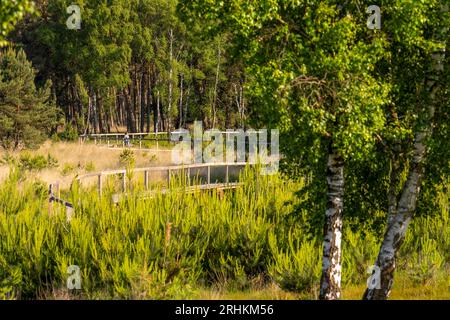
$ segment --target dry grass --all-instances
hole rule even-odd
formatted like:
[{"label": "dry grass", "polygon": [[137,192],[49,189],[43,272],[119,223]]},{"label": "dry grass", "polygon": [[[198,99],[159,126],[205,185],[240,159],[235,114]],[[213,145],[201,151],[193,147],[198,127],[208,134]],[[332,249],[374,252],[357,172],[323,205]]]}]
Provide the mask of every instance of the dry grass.
[{"label": "dry grass", "polygon": [[[207,300],[297,300],[295,299],[306,300],[317,299],[316,293],[305,293],[299,294],[285,291],[275,284],[271,283],[265,287],[259,288],[252,288],[246,291],[231,291],[216,289],[205,289],[199,290],[197,296],[192,299]],[[450,300],[450,288],[441,283],[439,286],[417,286],[411,285],[411,281],[405,277],[399,277],[395,282],[389,300]],[[344,286],[342,292],[342,298],[345,300],[361,300],[366,287],[363,283],[359,285]]]},{"label": "dry grass", "polygon": [[[450,300],[450,288],[443,283],[431,286],[413,285],[407,277],[401,276],[394,280],[394,285],[389,299],[392,300]],[[361,299],[363,293],[366,287],[364,284],[356,286],[351,286],[345,287],[342,294],[344,299],[348,300]]]},{"label": "dry grass", "polygon": [[[91,144],[80,144],[76,142],[71,143],[67,142],[55,142],[47,141],[37,150],[31,153],[47,156],[49,154],[58,161],[58,167],[43,170],[32,175],[47,183],[52,183],[59,181],[60,185],[64,188],[69,186],[75,176],[87,173],[88,169],[95,172],[122,168],[119,162],[119,156],[123,149],[112,149]],[[133,150],[136,160],[135,167],[146,167],[171,164],[171,153],[163,151],[155,152],[151,152],[143,150]],[[0,166],[0,181],[6,177],[9,171],[8,166]],[[4,155],[5,151],[0,151],[0,158]],[[13,155],[18,156],[19,152],[17,152]]]}]

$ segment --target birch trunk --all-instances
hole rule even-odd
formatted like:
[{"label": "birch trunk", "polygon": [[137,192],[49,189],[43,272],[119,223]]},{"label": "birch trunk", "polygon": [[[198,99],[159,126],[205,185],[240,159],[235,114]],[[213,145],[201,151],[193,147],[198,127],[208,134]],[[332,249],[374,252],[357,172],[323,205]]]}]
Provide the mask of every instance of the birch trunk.
[{"label": "birch trunk", "polygon": [[327,198],[327,207],[325,216],[323,250],[322,269],[322,273],[319,299],[324,300],[331,300],[340,299],[341,295],[341,243],[342,221],[343,206],[344,184],[344,163],[342,158],[331,146],[328,157],[327,180],[328,187]]},{"label": "birch trunk", "polygon": [[173,89],[173,62],[172,64],[173,56],[173,29],[170,29],[170,50],[169,55],[170,53],[169,62],[170,66],[169,75],[169,82],[168,103],[168,109],[167,115],[168,113],[167,119],[168,123],[167,124],[169,133],[171,130],[171,116]]},{"label": "birch trunk", "polygon": [[380,273],[379,286],[374,288],[367,288],[363,296],[364,300],[384,300],[389,297],[392,287],[394,279],[394,273],[396,266],[396,257],[400,247],[405,237],[406,231],[416,207],[420,191],[420,185],[424,172],[424,168],[423,164],[426,157],[426,141],[432,132],[435,110],[438,103],[436,96],[440,86],[439,78],[443,68],[442,63],[445,57],[445,50],[437,54],[433,54],[433,64],[430,72],[430,76],[426,83],[428,94],[429,92],[428,110],[426,126],[416,133],[413,148],[413,153],[410,167],[406,183],[403,187],[400,199],[396,208],[390,204],[387,227],[384,237],[376,262],[375,266],[380,268]]},{"label": "birch trunk", "polygon": [[413,213],[415,209],[420,189],[420,184],[423,173],[423,167],[422,163],[425,156],[425,147],[424,142],[426,135],[423,131],[417,135],[414,144],[414,153],[409,174],[401,195],[397,208],[390,208],[388,218],[388,224],[375,266],[380,268],[379,288],[367,288],[362,299],[373,300],[383,300],[388,298],[392,288],[396,263],[396,256],[403,241]]}]

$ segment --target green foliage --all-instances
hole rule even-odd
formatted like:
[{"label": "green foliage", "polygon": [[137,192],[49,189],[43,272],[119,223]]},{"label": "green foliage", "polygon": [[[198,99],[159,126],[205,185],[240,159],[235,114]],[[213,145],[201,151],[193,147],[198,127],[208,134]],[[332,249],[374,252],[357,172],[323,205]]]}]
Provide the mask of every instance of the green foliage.
[{"label": "green foliage", "polygon": [[76,141],[78,138],[78,132],[75,126],[66,126],[63,132],[59,133],[59,138],[65,141]]},{"label": "green foliage", "polygon": [[180,8],[181,13],[191,19],[205,19],[213,29],[228,30],[234,34],[233,44],[247,63],[248,73],[253,77],[248,86],[253,102],[259,106],[253,115],[255,124],[277,126],[290,138],[282,151],[295,163],[299,160],[315,163],[321,152],[327,152],[328,144],[320,144],[321,139],[332,139],[334,145],[345,158],[363,158],[374,145],[376,133],[383,129],[384,119],[382,107],[386,100],[389,87],[373,74],[376,63],[385,56],[386,40],[382,37],[367,37],[364,15],[355,7],[348,8],[345,15],[337,9],[335,1],[322,1],[315,4],[308,1],[271,1],[264,4],[241,1],[226,2],[220,7],[209,1],[181,1]]},{"label": "green foliage", "polygon": [[55,126],[58,115],[58,111],[49,100],[50,94],[50,82],[46,83],[45,87],[41,89],[37,89],[34,83],[35,73],[23,50],[17,52],[10,48],[0,51],[0,145],[6,149],[16,149],[24,147],[36,147],[45,140],[51,129]]},{"label": "green foliage", "polygon": [[274,234],[270,240],[274,260],[273,264],[269,267],[269,272],[276,282],[285,290],[299,292],[308,292],[318,288],[321,273],[320,258],[321,254],[320,245],[315,241],[304,241],[304,235],[291,233],[290,231],[289,236],[287,249],[284,253],[280,248],[280,245],[276,242]]},{"label": "green foliage", "polygon": [[95,166],[94,162],[91,161],[87,163],[85,167],[86,172],[94,172],[95,170]]},{"label": "green foliage", "polygon": [[58,166],[58,161],[49,154],[48,153],[46,157],[42,155],[34,155],[28,152],[24,152],[19,156],[18,165],[21,169],[33,171],[35,170],[38,171],[42,170],[46,168],[52,168]]},{"label": "green foliage", "polygon": [[[190,298],[199,287],[215,287],[220,284],[231,290],[246,290],[256,277],[275,282],[284,289],[309,294],[317,288],[320,272],[321,240],[311,238],[300,223],[293,225],[291,213],[295,202],[294,192],[304,184],[284,179],[278,175],[261,177],[249,169],[239,177],[244,184],[233,192],[207,192],[179,193],[184,177],[173,176],[170,192],[164,194],[157,192],[151,197],[144,197],[142,186],[137,182],[132,190],[116,204],[110,201],[115,186],[106,183],[103,197],[99,199],[97,190],[73,184],[71,191],[62,191],[63,197],[76,205],[71,221],[67,222],[65,209],[54,203],[53,212],[49,215],[46,188],[23,181],[19,172],[16,168],[0,187],[0,269],[6,280],[0,283],[2,298],[36,298],[41,292],[66,291],[67,267],[73,264],[80,266],[82,274],[82,289],[80,293],[69,293],[71,297],[96,298],[157,299]],[[413,222],[399,256],[399,272],[421,283],[442,280],[449,268],[448,249],[450,245],[448,212],[444,205],[440,215],[418,219]],[[343,249],[344,269],[343,280],[344,284],[360,284],[366,282],[366,270],[372,263],[380,243],[369,228],[355,231],[348,227],[344,231],[345,242]],[[306,212],[303,218],[307,220],[312,212]]]},{"label": "green foliage", "polygon": [[22,281],[21,272],[20,268],[16,267],[11,268],[10,266],[6,265],[5,261],[0,260],[0,279],[2,279],[0,283],[0,300],[5,300],[10,299],[12,300],[17,298],[16,288],[20,287]]},{"label": "green foliage", "polygon": [[67,163],[65,163],[61,171],[62,175],[65,176],[66,176],[74,172],[75,170],[76,169],[74,165]]},{"label": "green foliage", "polygon": [[33,1],[27,0],[20,0],[10,1],[6,0],[0,2],[0,48],[8,43],[5,39],[9,32],[13,29],[15,24],[19,21],[24,18],[25,14],[34,12],[34,5]]},{"label": "green foliage", "polygon": [[134,151],[133,151],[130,149],[126,148],[120,153],[119,158],[119,163],[121,166],[125,166],[127,168],[133,168],[135,164],[136,159]]}]

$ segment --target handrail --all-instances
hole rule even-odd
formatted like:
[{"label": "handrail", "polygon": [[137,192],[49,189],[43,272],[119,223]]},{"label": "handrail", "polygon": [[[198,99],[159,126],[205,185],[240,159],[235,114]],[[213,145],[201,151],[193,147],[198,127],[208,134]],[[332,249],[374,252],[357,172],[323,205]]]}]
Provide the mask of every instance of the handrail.
[{"label": "handrail", "polygon": [[[81,137],[99,137],[106,136],[104,137],[113,136],[125,136],[126,133],[95,133],[91,134],[83,134],[78,136]],[[152,132],[132,133],[128,133],[129,136],[133,136],[162,135],[169,135],[172,133],[181,133],[178,131],[174,131],[172,132]],[[233,131],[219,131],[219,133],[228,135],[229,134],[234,134],[237,132]],[[264,132],[261,130],[253,130],[254,133],[259,133]]]},{"label": "handrail", "polygon": [[[83,134],[78,136],[81,137],[92,137],[111,136],[124,136],[127,134],[125,133],[103,133],[101,134]],[[170,134],[167,132],[152,132],[148,133],[128,133],[129,136],[139,136],[146,135],[144,136],[151,135],[157,135]]]},{"label": "handrail", "polygon": [[179,170],[188,170],[188,174],[190,175],[190,169],[196,169],[207,168],[207,181],[206,186],[211,185],[211,168],[220,167],[226,167],[225,179],[225,183],[229,185],[229,167],[239,167],[256,164],[256,162],[236,162],[232,163],[226,162],[218,162],[216,163],[201,163],[154,167],[137,168],[129,170],[125,169],[111,170],[103,171],[96,173],[87,174],[76,178],[75,181],[80,181],[85,178],[94,177],[98,178],[97,186],[100,197],[102,195],[103,177],[111,175],[122,175],[122,188],[124,192],[126,189],[126,178],[127,172],[144,172],[144,184],[146,189],[148,189],[149,183],[149,172],[162,171],[167,171],[168,175],[167,176],[168,183],[170,184],[171,172]]},{"label": "handrail", "polygon": [[[231,167],[244,166],[248,164],[251,165],[256,163],[248,162],[236,162],[232,163],[222,162],[218,162],[214,163],[201,163],[180,165],[164,166],[160,166],[139,168],[135,168],[130,171],[134,172],[157,171],[177,170],[198,168],[213,167],[222,167],[227,166]],[[95,173],[88,174],[77,177],[76,180],[80,180],[86,178],[98,176],[100,173],[104,176],[112,175],[121,174],[127,173],[127,169],[118,169],[116,170],[108,170]]]}]

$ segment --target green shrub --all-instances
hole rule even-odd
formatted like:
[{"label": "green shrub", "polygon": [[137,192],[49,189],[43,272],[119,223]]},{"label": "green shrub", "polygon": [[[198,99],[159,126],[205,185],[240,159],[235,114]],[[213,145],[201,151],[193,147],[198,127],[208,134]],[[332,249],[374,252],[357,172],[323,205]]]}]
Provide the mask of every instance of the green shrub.
[{"label": "green shrub", "polygon": [[45,169],[48,165],[47,160],[44,156],[40,155],[33,156],[32,154],[28,153],[24,153],[20,155],[19,162],[20,167],[26,170],[34,170],[39,171]]},{"label": "green shrub", "polygon": [[75,170],[76,169],[74,165],[67,163],[65,163],[61,171],[62,175],[65,176],[66,176],[74,172]]},{"label": "green shrub", "polygon": [[76,141],[78,138],[78,131],[76,127],[68,125],[69,126],[65,126],[64,131],[58,134],[58,136],[60,140],[69,141]]},{"label": "green shrub", "polygon": [[314,241],[302,241],[300,237],[296,236],[293,231],[289,235],[289,248],[285,251],[279,250],[275,236],[272,234],[270,238],[271,247],[275,261],[270,265],[269,272],[276,282],[285,290],[298,292],[309,291],[318,287],[321,273],[320,256],[321,258],[321,247]]},{"label": "green shrub", "polygon": [[91,161],[87,163],[85,167],[85,170],[88,172],[94,172],[95,170],[95,164]]},{"label": "green shrub", "polygon": [[437,248],[436,242],[432,239],[422,238],[420,241],[420,250],[411,252],[410,255],[406,261],[406,265],[403,267],[410,278],[415,284],[428,285],[434,280],[440,269],[441,271],[444,264],[444,258]]},{"label": "green shrub", "polygon": [[31,153],[25,152],[20,155],[19,160],[19,166],[21,169],[33,171],[39,171],[48,168],[56,167],[58,165],[58,161],[49,154],[46,157],[42,155],[32,155]]},{"label": "green shrub", "polygon": [[0,160],[0,164],[5,165],[12,165],[16,164],[17,161],[15,157],[9,153],[4,153],[6,154],[3,154],[1,159]]},{"label": "green shrub", "polygon": [[[317,291],[321,270],[322,240],[312,238],[298,221],[307,217],[296,218],[297,223],[292,223],[292,210],[295,205],[294,194],[304,183],[286,180],[280,175],[260,177],[251,168],[239,175],[243,185],[232,191],[197,191],[190,193],[179,192],[184,178],[175,175],[171,181],[171,190],[164,194],[154,189],[153,197],[146,197],[142,185],[136,184],[131,191],[120,197],[118,203],[112,203],[111,198],[118,188],[113,180],[105,181],[102,199],[94,187],[82,187],[75,183],[70,190],[61,190],[62,197],[75,205],[71,221],[67,221],[65,207],[54,203],[50,211],[46,184],[25,182],[19,170],[13,167],[10,176],[0,186],[0,293],[0,298],[37,298],[43,292],[52,292],[55,287],[65,291],[68,265],[79,265],[82,276],[82,291],[73,297],[89,298],[162,299],[190,298],[198,287],[220,286],[232,290],[245,290],[250,288],[253,278],[275,281],[284,290],[309,293]],[[448,268],[448,217],[436,215],[432,217],[422,217],[412,222],[399,255],[398,270],[418,284],[437,282]],[[372,228],[354,231],[346,227],[343,232],[343,282],[359,284],[366,282],[366,268],[375,261],[380,239],[372,233]]]},{"label": "green shrub", "polygon": [[119,156],[119,164],[128,168],[133,167],[135,163],[135,155],[133,151],[129,149],[124,149]]},{"label": "green shrub", "polygon": [[362,229],[353,232],[349,227],[344,228],[342,243],[342,282],[345,284],[353,284],[364,283],[370,275],[367,272],[368,268],[373,265],[377,257],[380,246],[380,242],[381,238],[378,238],[367,229],[367,230]]}]

